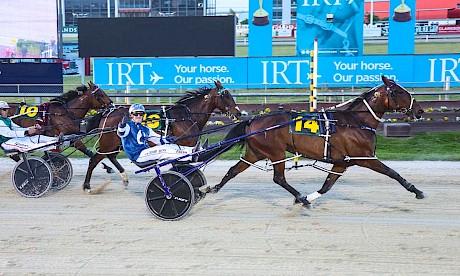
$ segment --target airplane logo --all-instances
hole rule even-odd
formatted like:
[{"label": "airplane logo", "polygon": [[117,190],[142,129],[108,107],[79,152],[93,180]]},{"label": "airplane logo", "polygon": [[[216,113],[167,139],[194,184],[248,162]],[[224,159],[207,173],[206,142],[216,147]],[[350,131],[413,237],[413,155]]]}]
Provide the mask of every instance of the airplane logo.
[{"label": "airplane logo", "polygon": [[150,80],[152,83],[152,85],[154,85],[160,80],[164,79],[164,77],[159,76],[156,72],[152,70],[152,72],[150,76]]}]

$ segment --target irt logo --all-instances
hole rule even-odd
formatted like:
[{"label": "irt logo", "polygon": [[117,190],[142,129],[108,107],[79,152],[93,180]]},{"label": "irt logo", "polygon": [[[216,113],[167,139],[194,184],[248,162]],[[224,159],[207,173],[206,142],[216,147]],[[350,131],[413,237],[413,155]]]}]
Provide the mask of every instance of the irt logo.
[{"label": "irt logo", "polygon": [[[263,69],[263,79],[262,83],[263,85],[284,83],[289,84],[303,84],[302,79],[302,75],[304,80],[306,83],[308,79],[308,74],[301,74],[307,71],[309,67],[309,60],[293,60],[291,61],[262,61]],[[285,74],[289,68],[291,73],[293,69],[295,74]],[[294,76],[294,79],[289,79],[288,76]],[[302,71],[302,67],[307,69]],[[304,64],[304,66],[301,65]]]},{"label": "irt logo", "polygon": [[[152,70],[152,62],[134,62],[132,63],[107,63],[108,69],[108,75],[109,79],[108,81],[108,85],[124,85],[127,83],[138,85],[146,85],[145,81],[144,72],[150,72],[149,84],[153,85],[160,80],[164,78],[159,76]],[[133,80],[133,76],[138,76],[138,79]]]},{"label": "irt logo", "polygon": [[[460,74],[460,70],[459,66],[460,62],[460,57],[459,59],[449,58],[438,58],[440,59],[434,58],[436,59],[429,59],[430,63],[430,78],[429,82],[446,82],[446,76],[450,76],[452,81],[459,82],[460,80],[457,74]],[[440,71],[440,79],[438,80],[435,79],[436,76],[438,76]]]}]

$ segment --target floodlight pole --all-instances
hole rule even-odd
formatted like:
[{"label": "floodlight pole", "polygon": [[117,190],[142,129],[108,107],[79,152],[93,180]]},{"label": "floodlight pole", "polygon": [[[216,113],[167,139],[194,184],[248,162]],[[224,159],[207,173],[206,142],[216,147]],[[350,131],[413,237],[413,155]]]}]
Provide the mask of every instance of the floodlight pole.
[{"label": "floodlight pole", "polygon": [[64,24],[63,16],[64,4],[64,0],[56,0],[56,5],[58,18],[57,27],[57,34],[58,34],[57,38],[58,58],[62,59],[63,57],[63,37],[62,32]]}]

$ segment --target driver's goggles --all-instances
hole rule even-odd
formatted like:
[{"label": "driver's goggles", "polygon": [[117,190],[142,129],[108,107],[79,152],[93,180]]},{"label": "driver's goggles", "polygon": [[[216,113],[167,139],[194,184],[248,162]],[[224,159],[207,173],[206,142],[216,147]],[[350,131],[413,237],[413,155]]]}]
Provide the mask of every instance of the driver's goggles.
[{"label": "driver's goggles", "polygon": [[145,113],[143,112],[135,112],[131,113],[133,116],[144,116]]}]

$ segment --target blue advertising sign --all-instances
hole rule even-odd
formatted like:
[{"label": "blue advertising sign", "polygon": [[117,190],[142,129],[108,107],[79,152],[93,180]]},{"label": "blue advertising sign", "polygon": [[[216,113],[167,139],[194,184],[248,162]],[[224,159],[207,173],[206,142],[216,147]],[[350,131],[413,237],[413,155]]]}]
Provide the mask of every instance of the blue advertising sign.
[{"label": "blue advertising sign", "polygon": [[320,55],[337,56],[353,56],[362,55],[363,51],[363,46],[364,0],[336,0],[332,1],[324,0],[306,0],[302,1],[298,1],[297,8],[297,56],[304,56],[309,55],[309,51],[313,49],[313,42],[315,38],[318,40],[318,50]]},{"label": "blue advertising sign", "polygon": [[95,59],[93,64],[94,68],[94,81],[105,88],[122,89],[129,83],[133,89],[143,89],[154,88],[159,89],[191,87],[203,86],[208,84],[212,84],[214,80],[218,80],[226,87],[231,88],[238,84],[240,85],[247,82],[247,67],[245,59],[231,58],[113,58],[109,59]]},{"label": "blue advertising sign", "polygon": [[249,31],[250,35],[248,37],[249,44],[248,49],[248,56],[252,57],[257,56],[272,56],[272,25],[273,25],[271,17],[273,13],[273,0],[250,0],[249,3]]},{"label": "blue advertising sign", "polygon": [[361,56],[359,57],[344,57],[339,59],[330,57],[321,58],[318,67],[318,83],[326,83],[332,87],[345,85],[345,87],[354,86],[373,86],[381,83],[381,75],[384,75],[396,81],[407,80],[413,80],[413,70],[409,65],[414,63],[414,56],[401,56],[396,59],[388,56]]},{"label": "blue advertising sign", "polygon": [[391,29],[391,32],[389,32],[388,41],[388,54],[413,54],[414,52],[415,25],[416,21],[415,15],[416,7],[416,0],[390,0],[390,6],[389,29]]},{"label": "blue advertising sign", "polygon": [[[255,58],[176,58],[94,59],[94,82],[106,89],[124,89],[128,82],[133,89],[144,89],[195,88],[211,84],[217,79],[227,88],[309,88],[310,59],[299,57],[259,57]],[[442,87],[448,76],[452,87],[460,85],[460,54],[444,54],[442,55],[407,55],[389,56],[385,55],[373,56],[341,57],[320,57],[318,64],[318,87],[324,86],[335,87],[371,87],[381,84],[381,75],[385,75],[403,85],[409,87]]]},{"label": "blue advertising sign", "polygon": [[309,84],[310,60],[300,57],[269,57],[265,58],[248,58],[248,88],[258,88],[262,87],[275,88],[302,88]]}]

